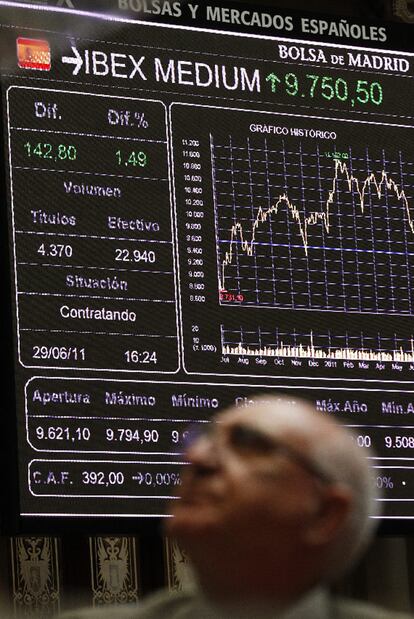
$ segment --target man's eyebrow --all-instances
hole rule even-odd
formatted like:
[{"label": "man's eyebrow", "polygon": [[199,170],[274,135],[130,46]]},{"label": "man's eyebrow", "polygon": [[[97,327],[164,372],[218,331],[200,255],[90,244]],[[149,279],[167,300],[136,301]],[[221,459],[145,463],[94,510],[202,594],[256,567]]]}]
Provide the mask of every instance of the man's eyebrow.
[{"label": "man's eyebrow", "polygon": [[235,447],[244,447],[260,451],[263,453],[278,452],[293,460],[309,473],[313,476],[318,478],[325,483],[332,483],[331,478],[310,459],[303,454],[297,449],[287,444],[282,440],[267,434],[263,431],[245,423],[239,423],[229,427],[231,442]]},{"label": "man's eyebrow", "polygon": [[266,451],[276,449],[280,446],[279,441],[270,436],[263,431],[248,424],[240,423],[233,425],[230,429],[230,435],[233,443],[238,445],[253,446],[266,450]]}]

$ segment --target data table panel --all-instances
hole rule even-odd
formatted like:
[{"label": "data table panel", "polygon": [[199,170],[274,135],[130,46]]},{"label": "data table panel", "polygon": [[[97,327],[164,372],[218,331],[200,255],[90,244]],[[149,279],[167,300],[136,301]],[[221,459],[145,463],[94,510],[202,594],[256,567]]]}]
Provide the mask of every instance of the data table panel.
[{"label": "data table panel", "polygon": [[27,367],[35,366],[109,370],[175,372],[178,368],[177,318],[169,176],[169,160],[166,129],[166,107],[157,101],[12,86],[8,91],[8,110],[15,252],[15,266],[20,362]]}]

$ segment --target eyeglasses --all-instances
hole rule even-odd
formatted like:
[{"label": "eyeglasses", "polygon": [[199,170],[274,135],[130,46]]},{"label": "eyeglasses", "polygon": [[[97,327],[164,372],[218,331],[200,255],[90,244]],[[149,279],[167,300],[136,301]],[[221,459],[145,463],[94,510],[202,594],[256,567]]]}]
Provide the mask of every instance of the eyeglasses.
[{"label": "eyeglasses", "polygon": [[187,448],[191,447],[198,439],[205,439],[217,443],[222,442],[226,446],[231,448],[238,452],[253,455],[275,455],[280,454],[295,462],[304,470],[324,483],[332,483],[333,479],[315,463],[292,447],[256,428],[248,424],[239,423],[227,426],[225,432],[220,432],[220,422],[209,422],[207,423],[191,425],[186,432],[185,444]]}]

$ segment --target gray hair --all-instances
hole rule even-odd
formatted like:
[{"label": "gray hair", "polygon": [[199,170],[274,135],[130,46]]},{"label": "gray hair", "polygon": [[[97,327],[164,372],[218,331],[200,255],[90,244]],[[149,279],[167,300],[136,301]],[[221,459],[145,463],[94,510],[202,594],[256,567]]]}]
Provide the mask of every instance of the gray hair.
[{"label": "gray hair", "polygon": [[369,461],[374,455],[370,448],[358,447],[357,436],[354,432],[326,414],[317,411],[311,403],[291,396],[272,396],[267,398],[257,397],[254,402],[255,407],[271,409],[277,416],[279,425],[290,429],[304,438],[307,443],[306,457],[329,483],[342,485],[349,489],[352,495],[351,509],[344,524],[330,547],[322,576],[327,581],[335,580],[350,568],[361,555],[373,537],[380,513],[379,492],[376,487]]},{"label": "gray hair", "polygon": [[340,534],[332,545],[325,576],[326,580],[333,580],[339,577],[353,565],[365,550],[372,538],[378,522],[377,518],[381,513],[379,495],[369,461],[374,455],[370,448],[358,447],[356,434],[348,428],[343,427],[341,432],[329,433],[318,442],[313,442],[310,448],[309,455],[316,466],[334,483],[342,484],[351,490],[353,500],[350,512]]}]

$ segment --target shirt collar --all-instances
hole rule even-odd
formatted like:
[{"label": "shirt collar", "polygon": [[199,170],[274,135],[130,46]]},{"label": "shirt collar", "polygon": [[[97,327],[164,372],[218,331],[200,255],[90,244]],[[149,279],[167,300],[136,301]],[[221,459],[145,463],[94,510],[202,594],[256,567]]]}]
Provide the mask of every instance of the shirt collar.
[{"label": "shirt collar", "polygon": [[275,616],[275,619],[327,619],[329,615],[329,599],[328,592],[324,589],[318,588],[307,594],[292,607],[283,613]]},{"label": "shirt collar", "polygon": [[224,609],[210,603],[201,595],[199,599],[201,605],[197,612],[198,619],[328,619],[329,615],[329,596],[327,591],[321,587],[313,590],[304,596],[297,602],[287,610],[281,611],[274,607],[258,608],[250,609],[243,607],[239,607],[236,609]]}]

